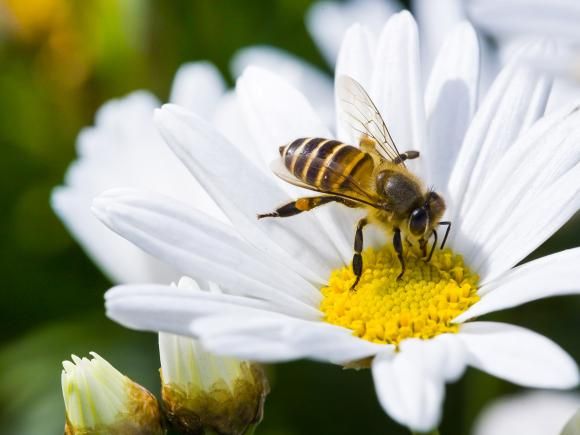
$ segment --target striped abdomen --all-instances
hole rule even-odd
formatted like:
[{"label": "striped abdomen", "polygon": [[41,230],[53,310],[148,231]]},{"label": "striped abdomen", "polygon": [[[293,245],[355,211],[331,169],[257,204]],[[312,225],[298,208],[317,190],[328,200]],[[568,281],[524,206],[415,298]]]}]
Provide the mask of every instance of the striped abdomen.
[{"label": "striped abdomen", "polygon": [[321,138],[301,138],[279,148],[280,154],[287,169],[298,179],[310,185],[326,190],[331,190],[342,186],[346,182],[345,177],[350,176],[360,180],[371,176],[374,165],[372,157],[359,149],[336,140],[332,140]]}]

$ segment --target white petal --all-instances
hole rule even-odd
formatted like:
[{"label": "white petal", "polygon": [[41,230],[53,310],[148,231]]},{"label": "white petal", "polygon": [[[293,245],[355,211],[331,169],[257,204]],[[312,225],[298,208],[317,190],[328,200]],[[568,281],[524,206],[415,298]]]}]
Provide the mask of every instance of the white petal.
[{"label": "white petal", "polygon": [[374,344],[353,336],[351,331],[318,321],[305,321],[291,317],[291,311],[274,312],[278,309],[265,302],[231,295],[196,292],[164,286],[119,286],[106,293],[107,315],[121,324],[136,329],[168,332],[190,336],[200,339],[205,348],[213,353],[264,362],[282,361],[301,358],[308,358],[336,363],[343,363],[372,356],[378,352],[394,352],[393,346]]},{"label": "white petal", "polygon": [[[577,85],[580,81],[580,65],[577,65],[576,70],[576,81],[572,81],[564,79],[555,79],[550,95],[546,112],[550,114],[573,102],[577,102],[580,101],[580,86]],[[576,58],[576,62],[580,64],[580,58]]]},{"label": "white petal", "polygon": [[240,77],[246,68],[252,65],[268,70],[283,78],[308,98],[325,124],[331,126],[334,122],[334,112],[333,87],[331,78],[312,65],[286,51],[269,46],[254,46],[238,50],[231,62],[231,67],[234,77]]},{"label": "white petal", "polygon": [[[276,306],[266,301],[234,295],[178,288],[174,286],[150,285],[119,285],[108,291],[105,296],[108,316],[127,327],[141,330],[169,332],[180,335],[193,336],[191,325],[195,321],[204,318],[222,317],[225,323],[237,316],[243,316],[247,321],[259,317],[275,316],[278,320],[283,319],[290,319],[285,314],[292,316],[296,314],[296,310]],[[241,321],[237,326],[241,331],[245,328],[246,322]]]},{"label": "white petal", "polygon": [[482,299],[456,318],[454,322],[460,322],[492,312],[517,306],[535,300],[547,297],[580,293],[580,270],[578,266],[580,262],[580,248],[575,248],[554,254],[538,259],[517,267],[499,278],[482,286],[479,290]]},{"label": "white petal", "polygon": [[[397,146],[401,152],[408,150],[416,150],[421,152],[425,145],[426,137],[425,111],[419,54],[419,49],[417,25],[409,12],[404,11],[391,17],[383,29],[377,47],[370,94],[383,117]],[[417,167],[421,163],[417,163],[413,166]]]},{"label": "white petal", "polygon": [[[517,58],[499,74],[477,112],[468,130],[450,178],[449,187],[451,208],[454,208],[455,216],[450,216],[452,221],[460,217],[477,202],[478,192],[490,169],[494,167],[522,132],[526,131],[544,112],[551,82],[538,72],[521,66]],[[542,46],[530,46],[522,55],[549,48]],[[457,234],[452,232],[452,238]]]},{"label": "white petal", "polygon": [[214,65],[208,62],[193,62],[182,65],[178,70],[175,76],[171,91],[170,102],[181,106],[196,113],[209,120],[221,96],[225,93],[226,85],[219,71]]},{"label": "white petal", "polygon": [[392,14],[400,9],[400,4],[394,0],[352,0],[342,3],[331,1],[318,1],[309,9],[306,19],[307,28],[330,65],[334,65],[338,55],[341,42],[349,26],[357,22],[366,27],[373,33],[378,35],[382,26]]},{"label": "white petal", "polygon": [[469,354],[469,364],[494,376],[507,380],[516,384],[529,387],[566,389],[575,387],[578,383],[578,369],[573,359],[556,344],[545,337],[526,329],[512,325],[492,322],[474,322],[461,325],[459,334]]},{"label": "white petal", "polygon": [[412,7],[413,13],[417,20],[420,30],[421,52],[423,70],[424,76],[430,71],[436,56],[448,35],[449,29],[452,29],[465,19],[465,14],[462,0],[440,0],[436,1],[426,0],[412,0]]},{"label": "white petal", "polygon": [[[243,114],[255,141],[260,147],[263,160],[263,167],[268,167],[273,160],[279,159],[279,147],[301,137],[317,137],[330,138],[331,134],[326,127],[322,124],[304,96],[274,74],[251,66],[238,80],[236,88]],[[341,217],[350,212],[343,208],[342,212],[330,213],[331,207],[327,206],[310,213],[319,218],[320,223],[315,229],[311,228],[309,233],[316,233],[320,238],[328,233],[327,241],[331,240],[340,254],[336,257],[335,267],[340,263],[340,258],[348,262],[352,256],[352,234],[354,226],[351,219],[344,222]],[[308,193],[302,189],[298,189],[270,174],[272,180],[276,179],[279,184],[292,194],[301,196]]]},{"label": "white petal", "polygon": [[372,370],[375,387],[381,405],[394,420],[408,427],[413,431],[422,432],[428,432],[438,426],[440,420],[444,395],[445,380],[442,372],[445,355],[444,348],[436,343],[414,339],[402,341],[400,351],[393,356],[380,354],[373,359]]},{"label": "white petal", "polygon": [[321,295],[315,288],[283,265],[272,260],[270,256],[257,250],[240,238],[231,227],[215,221],[205,215],[166,197],[132,190],[117,189],[108,192],[96,198],[93,204],[93,209],[99,218],[112,229],[146,251],[173,266],[184,275],[199,277],[222,285],[227,291],[249,295],[283,304],[283,302],[302,310],[318,312],[312,307],[318,304]]},{"label": "white petal", "polygon": [[161,110],[156,112],[155,119],[168,144],[190,171],[216,201],[243,237],[250,242],[271,255],[283,260],[288,265],[310,279],[323,282],[336,262],[338,257],[332,245],[311,214],[304,213],[289,220],[273,219],[256,220],[257,213],[267,212],[289,201],[289,197],[273,183],[271,178],[244,157],[237,148],[232,145],[209,125],[198,117],[175,106],[164,106]]},{"label": "white petal", "polygon": [[[489,173],[479,190],[476,202],[464,213],[456,245],[470,262],[486,280],[508,269],[522,259],[549,236],[551,232],[538,231],[544,222],[553,233],[569,216],[563,209],[575,210],[569,197],[574,197],[577,187],[573,180],[576,165],[580,162],[580,150],[577,146],[580,135],[580,113],[575,105],[539,120],[509,148],[496,166],[489,169]],[[551,209],[538,208],[540,197],[549,198],[553,195],[551,191],[556,191],[555,199],[549,199]],[[500,253],[502,247],[509,258],[504,258]],[[558,215],[558,219],[552,220],[552,214]],[[541,214],[532,213],[532,209]]]},{"label": "white petal", "polygon": [[246,309],[275,310],[274,306],[266,301],[222,293],[216,293],[166,285],[142,284],[138,285],[122,285],[111,288],[105,295],[107,309],[116,321],[123,323],[130,323],[132,328],[156,331],[169,331],[183,335],[189,333],[189,325],[193,319],[215,313],[230,315]]},{"label": "white petal", "polygon": [[135,282],[167,282],[177,277],[177,273],[164,264],[105,227],[90,211],[91,194],[68,187],[62,187],[54,190],[51,196],[51,205],[53,209],[97,266],[101,268],[113,282],[122,283]]},{"label": "white petal", "polygon": [[511,435],[515,434],[538,435],[562,435],[561,431],[566,423],[580,407],[580,394],[545,391],[532,391],[512,395],[495,400],[490,405],[486,406],[477,418],[473,427],[473,435]]},{"label": "white petal", "polygon": [[451,31],[436,60],[429,79],[425,95],[425,102],[427,117],[427,127],[428,143],[421,158],[426,169],[425,179],[447,198],[446,190],[450,174],[477,104],[478,77],[479,71],[479,51],[477,37],[471,25],[463,22]]},{"label": "white petal", "polygon": [[505,221],[503,229],[511,228],[512,232],[502,239],[490,240],[472,261],[473,267],[480,272],[483,283],[500,275],[523,259],[537,248],[568,221],[580,208],[580,162],[551,185],[537,194],[533,201],[529,200],[527,207],[519,207],[509,220]]},{"label": "white petal", "polygon": [[[335,71],[335,78],[344,75],[351,77],[358,81],[365,89],[370,90],[371,80],[371,75],[374,63],[374,41],[365,28],[359,24],[352,24],[348,29],[342,42]],[[337,128],[336,135],[337,138],[348,143],[353,143],[353,139],[350,135],[350,127],[344,123],[344,117],[339,113],[337,113],[336,124]],[[335,108],[339,108],[338,100],[339,96],[335,92]]]},{"label": "white petal", "polygon": [[69,167],[65,179],[65,186],[59,188],[53,193],[52,202],[53,207],[70,231],[96,263],[115,282],[167,282],[178,277],[165,266],[107,229],[90,212],[91,200],[105,189],[120,186],[140,187],[160,192],[197,206],[217,218],[226,219],[214,203],[168,148],[153,126],[152,112],[160,104],[151,94],[144,92],[135,92],[125,97],[108,102],[97,111],[95,126],[83,129],[77,140],[78,159]]},{"label": "white petal", "polygon": [[[558,45],[558,52],[548,53],[538,53],[523,60],[539,70],[564,78],[575,80],[579,80],[580,68],[580,58],[576,49],[565,45]],[[510,50],[512,44],[519,43],[519,40],[511,44],[504,44],[501,51]]]},{"label": "white petal", "polygon": [[192,323],[191,330],[195,336],[199,336],[205,347],[213,353],[264,362],[271,362],[272,358],[267,355],[271,346],[277,347],[282,343],[293,350],[295,356],[291,359],[306,358],[338,364],[344,364],[373,356],[379,352],[394,353],[394,346],[375,344],[359,338],[352,335],[352,331],[332,325],[318,321],[308,321],[285,318],[281,320],[281,316],[266,316],[249,319],[247,315],[239,314],[231,316],[217,316],[201,319]]},{"label": "white petal", "polygon": [[264,166],[268,166],[271,162],[279,157],[279,147],[300,137],[330,137],[330,132],[321,121],[307,99],[296,89],[291,86],[287,81],[273,73],[257,67],[249,67],[236,82],[236,90],[245,120],[261,152]]},{"label": "white petal", "polygon": [[441,348],[444,356],[442,362],[442,370],[444,378],[447,382],[456,382],[463,374],[467,365],[467,354],[463,343],[458,339],[457,334],[441,334],[430,340],[427,341],[429,346]]},{"label": "white petal", "polygon": [[[213,114],[212,124],[230,143],[235,145],[250,161],[262,161],[254,140],[243,118],[242,111],[236,94],[233,90],[227,92],[220,100]],[[267,168],[263,168],[265,173]]]},{"label": "white petal", "polygon": [[577,42],[580,41],[580,28],[577,24],[580,20],[580,6],[576,0],[555,0],[548,2],[541,0],[470,0],[466,2],[469,16],[477,25],[489,32],[501,37],[505,37],[524,34],[541,35],[548,37],[555,37]]}]

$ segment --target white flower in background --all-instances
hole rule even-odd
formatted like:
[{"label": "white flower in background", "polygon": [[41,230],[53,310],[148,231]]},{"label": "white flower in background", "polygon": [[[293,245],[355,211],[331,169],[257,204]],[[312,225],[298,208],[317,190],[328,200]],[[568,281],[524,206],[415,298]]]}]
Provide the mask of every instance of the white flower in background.
[{"label": "white flower in background", "polygon": [[[122,99],[109,101],[99,111],[96,116],[95,126],[83,130],[77,140],[78,159],[70,166],[65,178],[65,185],[54,190],[51,201],[53,208],[97,265],[115,282],[123,283],[136,282],[160,282],[167,283],[178,276],[164,265],[107,229],[90,212],[90,205],[93,198],[103,191],[119,184],[148,189],[169,195],[193,206],[201,206],[218,219],[222,215],[218,208],[172,153],[167,148],[152,122],[152,111],[161,104],[152,94],[141,90]],[[225,90],[225,85],[218,71],[210,64],[201,62],[183,66],[176,74],[171,101],[210,117]]]},{"label": "white flower in background", "polygon": [[[269,389],[266,378],[259,366],[233,358],[215,356],[205,351],[197,341],[189,337],[184,337],[171,334],[159,333],[159,346],[161,363],[162,395],[165,413],[173,428],[184,434],[214,433],[227,434],[243,434],[255,427],[262,418],[264,401]],[[189,278],[181,278],[178,287],[187,298],[189,291],[201,292],[197,283]]]},{"label": "white flower in background", "polygon": [[[350,267],[355,211],[334,206],[286,219],[256,220],[256,215],[286,202],[298,191],[273,177],[268,168],[280,145],[303,136],[331,137],[304,96],[275,75],[252,67],[237,81],[236,96],[249,142],[224,137],[211,124],[181,108],[169,104],[156,113],[156,121],[169,146],[224,212],[231,224],[224,224],[202,210],[153,192],[117,188],[95,199],[94,212],[112,229],[182,273],[218,283],[225,293],[184,292],[162,285],[117,286],[106,294],[108,316],[129,327],[197,337],[208,351],[255,361],[270,362],[306,358],[353,366],[371,365],[379,402],[395,420],[417,431],[429,430],[439,423],[445,383],[459,378],[467,364],[520,385],[547,388],[571,388],[579,382],[576,364],[561,348],[543,336],[512,325],[470,319],[547,296],[576,293],[580,290],[579,249],[568,250],[515,267],[572,216],[580,204],[580,155],[578,151],[580,111],[573,105],[542,119],[551,83],[539,73],[522,67],[516,58],[500,73],[477,111],[478,44],[471,25],[463,24],[453,30],[436,58],[423,95],[417,28],[408,12],[389,19],[374,50],[360,25],[349,29],[339,55],[336,73],[354,76],[371,93],[400,148],[421,151],[416,173],[444,193],[453,227],[449,250],[437,252],[429,265],[408,256],[409,269],[401,282],[393,280],[400,267],[383,267],[393,261],[391,248],[381,248],[380,238],[365,235],[365,273],[356,294],[348,292],[354,278]],[[338,139],[348,139],[339,117]],[[523,54],[544,50],[542,46],[533,46]]]},{"label": "white flower in background", "polygon": [[61,379],[66,412],[66,423],[65,434],[102,435],[126,434],[131,435],[160,435],[164,433],[161,427],[161,420],[157,401],[151,393],[122,374],[96,353],[92,352],[92,359],[78,357],[73,354],[72,361],[63,361],[63,368]]},{"label": "white flower in background", "polygon": [[[483,85],[481,89],[486,90],[498,71],[499,66],[509,61],[514,47],[518,47],[531,38],[550,38],[559,41],[563,47],[559,54],[538,53],[530,60],[541,68],[580,81],[580,8],[576,0],[560,0],[553,2],[538,0],[411,0],[411,9],[417,18],[419,26],[424,73],[428,72],[449,30],[462,21],[469,20],[481,35],[482,54],[481,71]],[[307,28],[331,66],[335,64],[342,37],[352,23],[358,22],[368,28],[367,37],[373,40],[379,36],[380,22],[402,7],[397,0],[350,0],[343,2],[325,0],[315,3],[309,10],[306,19]],[[580,97],[580,85],[558,80],[549,107],[561,107],[564,103]]]},{"label": "white flower in background", "polygon": [[331,1],[317,1],[308,11],[306,17],[307,28],[327,61],[333,67],[340,49],[340,45],[345,33],[349,27],[355,23],[359,23],[369,30],[369,35],[378,35],[387,19],[402,8],[399,2],[392,0],[350,0],[345,2]]},{"label": "white flower in background", "polygon": [[[94,261],[114,283],[151,282],[168,283],[179,278],[178,274],[103,226],[90,212],[91,201],[98,194],[110,188],[120,185],[146,189],[164,194],[204,210],[217,219],[228,221],[214,202],[192,177],[165,144],[154,125],[152,116],[153,110],[161,104],[150,92],[138,91],[123,98],[110,101],[103,105],[96,115],[95,126],[84,129],[77,139],[77,160],[71,164],[65,177],[65,185],[55,189],[51,199],[52,207],[73,235]],[[183,65],[176,74],[171,93],[170,101],[196,113],[213,123],[229,138],[245,144],[247,133],[243,124],[235,97],[227,92],[225,83],[219,72],[211,63],[196,62]],[[333,114],[332,84],[322,73],[287,53],[268,47],[249,47],[239,52],[232,62],[232,70],[236,75],[249,61],[276,70],[301,89],[316,97],[318,112],[326,121]]]},{"label": "white flower in background", "polygon": [[[580,46],[580,9],[576,0],[559,0],[551,3],[540,0],[411,0],[411,9],[418,18],[425,57],[431,62],[441,46],[450,28],[464,20],[468,20],[486,36],[493,38],[502,46],[507,45],[519,39],[533,37],[541,37],[557,39],[572,46]],[[382,21],[403,7],[397,0],[349,0],[345,2],[326,0],[316,2],[309,10],[306,19],[307,28],[331,65],[335,63],[338,54],[340,42],[346,31],[352,24],[357,22],[367,27],[371,36],[379,36]]]},{"label": "white flower in background", "polygon": [[476,435],[511,435],[515,434],[536,435],[561,435],[564,428],[571,418],[580,408],[580,395],[543,391],[516,394],[496,400],[482,410],[475,423],[471,434]]}]

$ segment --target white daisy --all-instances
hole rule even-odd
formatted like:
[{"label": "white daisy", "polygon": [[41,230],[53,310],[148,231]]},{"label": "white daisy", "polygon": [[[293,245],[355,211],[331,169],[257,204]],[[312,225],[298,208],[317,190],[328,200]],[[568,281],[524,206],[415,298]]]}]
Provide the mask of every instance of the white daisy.
[{"label": "white daisy", "polygon": [[472,435],[510,435],[515,434],[538,435],[561,435],[564,428],[574,414],[580,410],[580,394],[540,391],[516,394],[498,399],[486,406],[477,418],[472,431]]},{"label": "white daisy", "polygon": [[[481,36],[481,89],[486,90],[498,71],[499,66],[510,60],[512,50],[531,38],[549,38],[559,41],[563,51],[558,55],[534,56],[535,63],[543,68],[577,80],[580,75],[580,28],[578,24],[580,17],[580,8],[575,0],[565,0],[550,2],[539,0],[413,0],[410,7],[419,22],[423,73],[428,72],[449,30],[464,20],[469,20]],[[396,0],[349,0],[345,2],[324,0],[315,3],[307,13],[306,22],[309,31],[331,66],[335,64],[342,38],[351,24],[359,22],[366,27],[370,38],[375,38],[379,36],[381,19],[385,19],[403,6]],[[559,79],[555,84],[549,109],[580,98],[580,85]]]},{"label": "white daisy", "polygon": [[[151,112],[162,103],[148,91],[137,91],[125,97],[107,102],[98,110],[94,126],[86,128],[79,134],[77,141],[77,160],[72,163],[67,172],[64,185],[56,188],[51,196],[51,205],[68,229],[93,260],[114,283],[156,282],[168,283],[179,279],[179,274],[106,228],[90,212],[90,205],[93,198],[100,193],[115,186],[125,186],[146,189],[161,193],[202,209],[215,218],[227,222],[226,218],[214,202],[167,147],[154,125]],[[209,62],[193,62],[182,66],[176,74],[169,101],[193,111],[214,124],[226,137],[234,139],[248,148],[250,139],[239,113],[240,109],[234,96],[229,92],[219,71]],[[292,83],[316,97],[318,112],[327,121],[332,111],[332,82],[320,72],[302,61],[280,50],[263,46],[246,48],[238,52],[231,63],[235,77],[249,61],[277,71]]]},{"label": "white daisy", "polygon": [[[330,135],[303,95],[272,74],[252,67],[239,79],[236,90],[244,122],[256,148],[249,150],[231,142],[200,117],[171,104],[156,112],[156,120],[165,141],[228,217],[229,225],[218,221],[204,211],[153,192],[117,188],[95,199],[94,212],[112,229],[182,273],[219,283],[225,294],[184,293],[163,285],[120,286],[107,292],[107,315],[128,327],[196,336],[205,348],[215,353],[266,362],[308,358],[346,365],[371,366],[379,401],[395,420],[417,431],[430,430],[439,423],[445,383],[459,378],[467,364],[520,385],[550,388],[571,388],[579,382],[576,363],[551,340],[525,329],[502,323],[471,321],[474,317],[548,296],[579,292],[578,248],[516,266],[519,262],[557,230],[579,208],[580,156],[578,149],[580,111],[573,106],[542,119],[551,83],[538,73],[518,67],[517,59],[500,73],[475,115],[478,62],[477,40],[468,23],[453,30],[437,58],[423,95],[417,29],[413,18],[406,12],[391,17],[382,32],[375,52],[359,25],[349,31],[340,53],[336,73],[352,75],[367,88],[384,116],[399,148],[421,150],[417,173],[444,193],[453,225],[450,251],[437,251],[431,264],[408,257],[409,269],[401,282],[393,280],[400,269],[379,237],[371,238],[365,256],[366,271],[356,294],[347,292],[354,278],[350,266],[355,212],[335,206],[290,218],[256,221],[256,213],[269,211],[290,199],[292,188],[274,179],[266,165],[276,156],[278,146],[300,137]],[[346,128],[339,123],[338,136],[345,141]]]},{"label": "white daisy", "polygon": [[[69,168],[65,177],[65,185],[55,189],[51,199],[52,207],[93,260],[108,276],[112,281],[117,283],[156,282],[168,283],[180,276],[163,264],[105,228],[90,212],[90,203],[95,196],[109,188],[121,185],[148,189],[169,195],[191,205],[201,204],[205,211],[218,218],[222,215],[219,209],[173,154],[167,148],[152,121],[150,113],[161,104],[150,92],[137,91],[121,99],[111,101],[102,106],[96,115],[95,126],[84,129],[79,135],[77,141],[78,158]],[[211,64],[200,62],[182,66],[176,75],[170,101],[210,117],[225,91],[225,85],[217,69]]]}]

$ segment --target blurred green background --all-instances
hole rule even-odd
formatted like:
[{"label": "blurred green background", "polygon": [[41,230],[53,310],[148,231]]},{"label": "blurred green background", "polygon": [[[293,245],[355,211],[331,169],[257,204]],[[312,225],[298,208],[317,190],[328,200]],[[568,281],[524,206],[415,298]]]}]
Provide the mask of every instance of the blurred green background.
[{"label": "blurred green background", "polygon": [[[155,335],[128,331],[105,319],[102,296],[110,284],[83,253],[51,211],[48,200],[51,189],[61,182],[66,168],[75,157],[74,144],[79,128],[92,124],[95,111],[106,100],[142,87],[150,90],[166,101],[175,69],[185,61],[206,59],[216,64],[228,79],[228,61],[238,48],[254,44],[268,44],[291,51],[330,73],[304,27],[304,14],[312,2],[307,0],[248,1],[224,0],[172,1],[150,0],[0,0],[0,100],[4,107],[0,119],[0,280],[2,287],[2,318],[0,360],[0,433],[29,435],[62,433],[64,411],[60,389],[60,362],[72,353],[83,355],[94,349],[128,375],[157,393],[158,389],[158,355]],[[407,434],[406,430],[391,422],[377,403],[369,371],[345,371],[338,367],[308,362],[298,362],[268,367],[273,389],[266,406],[266,418],[257,433],[279,435],[310,434]],[[579,360],[578,329],[579,297],[567,297],[533,303],[489,318],[524,325],[553,338]],[[513,386],[471,369],[459,383],[449,386],[442,434],[465,434],[481,407],[493,397],[516,390]],[[580,224],[575,220],[539,250],[534,256],[580,245]]]}]

